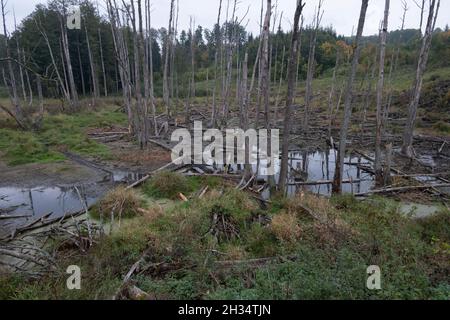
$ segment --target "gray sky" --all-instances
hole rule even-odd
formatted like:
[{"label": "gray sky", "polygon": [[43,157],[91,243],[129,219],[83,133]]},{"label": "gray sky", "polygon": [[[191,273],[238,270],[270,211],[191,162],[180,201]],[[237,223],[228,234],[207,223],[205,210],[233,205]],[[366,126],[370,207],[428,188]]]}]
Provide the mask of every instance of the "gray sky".
[{"label": "gray sky", "polygon": [[[361,0],[325,0],[324,5],[325,12],[321,24],[325,26],[333,25],[338,34],[350,35],[357,24],[361,4]],[[195,18],[197,24],[211,29],[217,19],[219,0],[180,0],[179,29],[188,29],[190,16]],[[250,9],[244,24],[248,22],[248,29],[255,34],[259,33],[259,24],[261,4],[261,0],[240,0],[237,16],[242,17],[250,5]],[[385,0],[370,0],[364,34],[368,35],[377,34],[379,23],[383,16]],[[152,0],[152,28],[167,27],[170,4],[170,0]],[[11,13],[14,8],[18,23],[34,10],[36,4],[48,2],[45,0],[8,0],[8,9]],[[296,0],[278,0],[278,10],[284,12],[282,24],[284,29],[290,29],[295,9]],[[402,6],[402,0],[391,0],[391,9],[389,25],[389,30],[397,29],[401,26]],[[420,10],[412,0],[407,0],[409,8],[406,19],[406,28],[417,28],[420,21]],[[443,28],[450,23],[450,0],[442,0],[437,26]],[[306,6],[304,11],[305,23],[310,24],[313,18],[315,8],[319,0],[305,0]],[[224,6],[221,21],[225,20],[225,12],[228,0],[223,0]],[[8,23],[10,32],[13,27],[12,15]],[[98,0],[100,7],[104,6],[104,0]],[[234,1],[230,0],[230,7]],[[277,0],[272,0],[274,5]]]}]

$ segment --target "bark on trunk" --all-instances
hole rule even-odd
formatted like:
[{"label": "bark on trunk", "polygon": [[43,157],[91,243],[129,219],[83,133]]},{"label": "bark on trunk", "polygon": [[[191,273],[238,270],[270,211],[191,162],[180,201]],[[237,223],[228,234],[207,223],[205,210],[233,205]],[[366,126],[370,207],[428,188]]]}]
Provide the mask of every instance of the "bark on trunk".
[{"label": "bark on trunk", "polygon": [[348,130],[352,113],[353,85],[359,61],[361,46],[361,39],[364,27],[369,0],[362,0],[361,8],[355,44],[356,48],[355,49],[351,70],[347,84],[345,100],[344,118],[342,123],[339,146],[336,162],[335,174],[332,189],[333,193],[341,193],[342,189],[342,181],[344,162],[346,147]]},{"label": "bark on trunk", "polygon": [[416,119],[417,111],[420,99],[423,82],[423,78],[427,64],[432,41],[433,31],[435,26],[435,22],[438,15],[440,4],[440,0],[431,0],[430,5],[428,19],[426,29],[422,41],[422,45],[417,66],[416,75],[413,86],[413,90],[410,103],[408,109],[408,113],[406,125],[403,137],[402,153],[408,157],[414,157],[413,140],[413,133]]},{"label": "bark on trunk", "polygon": [[390,0],[385,0],[385,9],[384,16],[383,25],[381,33],[380,52],[379,69],[379,75],[377,87],[376,131],[375,152],[375,159],[374,166],[376,185],[381,187],[384,183],[382,164],[381,158],[382,154],[381,149],[383,126],[383,99],[385,60],[386,47],[386,43],[388,28],[388,24],[390,5]]},{"label": "bark on trunk", "polygon": [[286,100],[286,104],[283,135],[281,169],[280,168],[279,188],[283,195],[286,191],[286,185],[288,176],[289,148],[289,141],[292,122],[292,107],[294,100],[296,88],[297,67],[299,52],[299,45],[298,44],[301,40],[299,36],[300,31],[299,28],[299,21],[305,4],[302,3],[302,0],[298,0],[294,18],[294,26],[292,35],[290,51],[287,74],[288,88]]}]

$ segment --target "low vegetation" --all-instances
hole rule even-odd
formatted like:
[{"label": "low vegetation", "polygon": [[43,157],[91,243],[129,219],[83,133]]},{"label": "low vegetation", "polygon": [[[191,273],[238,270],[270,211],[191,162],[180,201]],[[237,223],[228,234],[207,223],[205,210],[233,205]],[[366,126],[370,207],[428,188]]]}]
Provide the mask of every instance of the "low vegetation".
[{"label": "low vegetation", "polygon": [[[108,212],[114,199],[126,199],[133,211],[142,206],[139,214],[130,214],[112,234],[104,237],[86,254],[74,252],[60,252],[58,261],[62,274],[52,275],[38,281],[29,281],[16,276],[1,277],[2,299],[49,299],[74,298],[79,299],[112,298],[120,287],[124,276],[135,262],[145,256],[145,266],[134,276],[134,283],[154,299],[431,299],[450,299],[450,284],[448,280],[450,249],[450,212],[445,210],[430,218],[417,220],[401,215],[396,202],[375,197],[360,202],[349,196],[336,197],[331,200],[303,193],[289,200],[274,200],[270,206],[264,209],[246,193],[225,187],[219,187],[208,192],[201,198],[186,202],[171,202],[170,206],[161,205],[149,198],[144,202],[135,203],[137,195],[119,190],[111,192],[102,203]],[[70,264],[80,265],[83,277],[81,290],[68,291],[65,287],[65,267]],[[366,268],[371,265],[380,265],[382,272],[382,290],[372,291],[366,289]],[[170,197],[174,194],[164,190],[157,194]],[[164,173],[157,176],[158,180],[170,176]],[[155,179],[150,190],[156,191]]]},{"label": "low vegetation", "polygon": [[127,121],[126,115],[120,112],[115,112],[112,107],[106,107],[99,111],[87,111],[75,115],[63,114],[46,115],[44,121],[42,129],[38,132],[20,131],[13,123],[8,120],[3,120],[6,124],[0,128],[0,150],[9,165],[18,165],[30,163],[45,163],[64,160],[64,156],[60,151],[68,151],[82,155],[93,156],[101,158],[106,158],[110,157],[109,149],[104,145],[96,142],[88,138],[87,131],[90,128],[107,128],[111,126],[126,126]]}]

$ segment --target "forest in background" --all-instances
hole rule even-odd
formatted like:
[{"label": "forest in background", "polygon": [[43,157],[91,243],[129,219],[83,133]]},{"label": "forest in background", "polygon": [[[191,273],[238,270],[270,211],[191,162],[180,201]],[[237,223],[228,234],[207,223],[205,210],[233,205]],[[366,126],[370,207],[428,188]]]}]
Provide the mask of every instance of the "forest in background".
[{"label": "forest in background", "polygon": [[[15,73],[20,75],[19,84],[24,96],[30,99],[30,90],[37,96],[35,81],[32,71],[44,76],[43,89],[44,97],[57,98],[61,97],[60,89],[55,76],[56,67],[60,74],[64,74],[64,60],[61,42],[61,4],[79,3],[82,15],[82,30],[68,30],[68,44],[76,89],[82,96],[99,95],[104,96],[120,94],[122,89],[109,18],[99,11],[94,1],[75,2],[55,0],[45,5],[38,5],[30,16],[17,24],[16,30],[7,30],[11,57],[23,65],[14,64]],[[217,40],[219,33],[224,35],[226,43],[233,46],[233,69],[237,71],[248,51],[248,62],[251,67],[256,61],[260,37],[247,32],[244,26],[236,21],[224,23],[219,26],[205,26],[195,25],[193,30],[174,30],[173,67],[174,86],[173,95],[179,98],[186,98],[191,72],[190,65],[185,62],[190,61],[193,52],[195,63],[195,82],[204,82],[213,79],[215,55],[221,47]],[[335,65],[337,50],[341,51],[346,57],[347,66],[352,53],[352,37],[339,36],[332,27],[318,27],[314,77],[330,74]],[[398,68],[413,69],[421,43],[421,32],[417,29],[390,31],[387,37],[387,64],[391,64],[391,58],[396,50],[400,49]],[[272,68],[271,83],[276,84],[280,77],[286,77],[286,72],[279,72],[287,68],[287,55],[289,51],[292,32],[281,29],[279,24],[283,13],[279,12],[272,22],[270,59]],[[165,56],[165,42],[168,36],[167,28],[151,29],[145,33],[145,42],[152,41],[152,56],[155,84],[155,95],[159,97],[163,95],[163,76]],[[450,61],[441,58],[450,55],[450,33],[447,26],[446,30],[435,29],[430,59],[430,68],[444,68],[450,65]],[[315,30],[310,21],[304,21],[303,33],[301,39],[301,56],[298,77],[302,80],[306,80],[311,40]],[[362,38],[365,45],[361,58],[361,75],[370,69],[379,39],[377,35]],[[132,26],[123,26],[130,58],[130,65],[133,65],[134,51]],[[213,85],[209,84],[196,91],[197,96],[211,95]],[[6,57],[4,34],[0,40],[0,57]],[[53,65],[48,46],[50,46],[57,66]],[[6,70],[6,62],[2,61],[2,69]],[[48,44],[44,38],[43,33],[48,39]],[[193,42],[193,51],[191,49],[192,38]]]}]

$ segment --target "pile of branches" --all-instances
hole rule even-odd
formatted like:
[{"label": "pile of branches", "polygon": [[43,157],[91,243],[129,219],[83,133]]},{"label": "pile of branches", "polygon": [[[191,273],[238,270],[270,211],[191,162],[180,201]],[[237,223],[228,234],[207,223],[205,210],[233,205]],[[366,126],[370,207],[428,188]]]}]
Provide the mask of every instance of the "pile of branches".
[{"label": "pile of branches", "polygon": [[207,234],[211,235],[216,239],[218,243],[225,241],[229,241],[233,239],[239,238],[239,228],[236,222],[228,211],[223,208],[217,205],[212,208],[210,215],[211,215],[211,226]]}]

